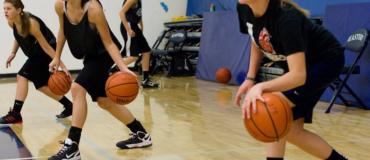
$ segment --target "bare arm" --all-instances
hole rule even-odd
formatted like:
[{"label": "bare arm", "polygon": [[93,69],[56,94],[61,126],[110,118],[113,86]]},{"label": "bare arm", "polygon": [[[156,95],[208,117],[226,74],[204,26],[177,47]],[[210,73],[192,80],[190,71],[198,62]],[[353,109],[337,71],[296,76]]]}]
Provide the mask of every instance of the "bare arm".
[{"label": "bare arm", "polygon": [[251,45],[250,59],[248,73],[247,72],[247,77],[256,78],[257,73],[260,67],[260,65],[263,55],[260,50],[258,50],[256,43],[253,41],[252,40]]},{"label": "bare arm", "polygon": [[136,0],[127,0],[127,1],[122,8],[119,13],[120,18],[126,30],[127,31],[131,30],[131,28],[129,24],[127,19],[126,18],[126,14],[129,9],[135,4],[139,2]]},{"label": "bare arm", "polygon": [[[19,48],[19,45],[17,41],[15,39],[13,45],[11,52],[12,54],[16,54]],[[13,29],[13,24],[8,21],[7,24],[8,22],[9,27]]]},{"label": "bare arm", "polygon": [[306,69],[305,56],[304,52],[298,52],[288,56],[287,59],[289,70],[289,72],[280,77],[277,78],[270,81],[268,81],[260,83],[262,90],[265,92],[286,91],[300,86],[305,84],[306,78]]},{"label": "bare arm", "polygon": [[90,4],[88,13],[89,19],[91,23],[95,24],[103,43],[106,49],[109,53],[114,62],[115,62],[122,72],[122,70],[127,70],[127,66],[124,64],[123,59],[120,54],[118,48],[115,43],[114,43],[110,34],[108,25],[104,14],[102,8],[98,2],[94,1],[91,2],[94,2]]},{"label": "bare arm", "polygon": [[57,0],[56,4],[55,5],[55,10],[58,16],[59,22],[59,28],[57,38],[57,44],[56,53],[55,57],[59,59],[60,59],[65,43],[66,40],[64,35],[64,31],[63,14],[63,0]]},{"label": "bare arm", "polygon": [[46,53],[52,58],[54,58],[55,54],[55,52],[54,50],[47,41],[41,32],[39,23],[36,20],[32,19],[31,18],[30,33],[33,37],[34,36],[40,45],[41,47],[44,51]]},{"label": "bare arm", "polygon": [[72,76],[70,74],[63,62],[60,61],[61,56],[64,45],[66,40],[64,36],[63,14],[63,0],[56,0],[55,6],[55,10],[58,16],[59,22],[59,28],[57,38],[57,45],[55,53],[52,61],[49,65],[49,70],[53,72],[58,70],[59,66],[60,65],[65,73],[70,77]]},{"label": "bare arm", "polygon": [[17,41],[15,39],[14,41],[11,53],[14,54],[16,54],[19,48],[19,45]]},{"label": "bare arm", "polygon": [[140,27],[143,33],[144,26],[143,25],[143,21],[142,19],[139,23]]}]

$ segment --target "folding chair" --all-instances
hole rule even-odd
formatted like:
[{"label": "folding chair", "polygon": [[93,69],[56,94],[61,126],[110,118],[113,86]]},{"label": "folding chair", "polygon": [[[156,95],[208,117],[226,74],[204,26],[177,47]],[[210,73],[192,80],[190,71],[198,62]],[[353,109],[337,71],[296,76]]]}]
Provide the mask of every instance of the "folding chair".
[{"label": "folding chair", "polygon": [[182,51],[182,48],[186,39],[187,39],[187,32],[184,30],[177,30],[169,33],[168,41],[165,45],[164,49],[158,49],[158,44],[155,49],[152,50],[153,59],[155,62],[152,72],[153,73],[154,73],[161,67],[165,68],[168,72],[168,76],[169,76],[173,75],[175,58],[174,60],[175,53],[176,54]]},{"label": "folding chair", "polygon": [[[355,103],[356,103],[362,107],[362,108],[367,109],[367,108],[363,102],[356,94],[346,83],[349,78],[352,74],[359,74],[360,72],[360,68],[357,64],[361,57],[365,51],[366,50],[369,38],[369,32],[366,28],[362,28],[355,31],[355,32],[350,35],[345,45],[345,48],[357,54],[357,56],[351,66],[345,66],[343,72],[340,74],[345,76],[342,80],[339,76],[333,83],[330,84],[329,88],[330,88],[334,91],[332,98],[328,107],[325,113],[330,113],[332,107],[335,102],[335,101],[338,97],[346,106],[352,106],[353,103],[345,99],[342,95],[343,94],[347,94],[351,96],[355,99]],[[343,88],[344,88],[349,92],[342,92]]]}]

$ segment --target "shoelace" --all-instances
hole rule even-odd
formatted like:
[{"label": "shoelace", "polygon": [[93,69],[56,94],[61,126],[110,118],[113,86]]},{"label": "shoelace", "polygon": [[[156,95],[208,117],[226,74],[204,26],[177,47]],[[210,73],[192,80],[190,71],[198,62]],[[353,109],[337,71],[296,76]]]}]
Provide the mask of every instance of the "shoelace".
[{"label": "shoelace", "polygon": [[61,155],[67,151],[67,149],[71,146],[67,146],[63,141],[59,141],[60,144],[64,144],[63,148],[57,153],[57,155]]},{"label": "shoelace", "polygon": [[129,133],[130,138],[128,139],[131,140],[132,140],[136,138],[137,136],[138,138],[138,135],[134,133]]},{"label": "shoelace", "polygon": [[[143,134],[144,134],[142,138],[138,135],[140,134],[135,134],[138,139],[142,141],[146,141],[146,137],[148,137],[146,135],[148,134],[142,133]],[[129,134],[133,134],[135,133],[131,133]]]}]

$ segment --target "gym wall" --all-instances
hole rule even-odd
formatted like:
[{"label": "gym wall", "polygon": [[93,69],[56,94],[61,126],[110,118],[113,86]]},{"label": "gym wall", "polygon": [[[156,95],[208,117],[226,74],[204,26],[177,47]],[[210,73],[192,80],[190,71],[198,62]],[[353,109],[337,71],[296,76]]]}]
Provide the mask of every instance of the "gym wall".
[{"label": "gym wall", "polygon": [[[143,4],[144,33],[148,41],[149,45],[153,44],[163,29],[163,23],[171,20],[172,16],[178,16],[185,15],[186,12],[187,0],[142,0]],[[11,51],[14,40],[12,29],[8,25],[3,10],[0,15],[0,50],[0,75],[17,73],[20,68],[25,62],[26,58],[21,50],[19,50],[15,59],[13,60],[11,68],[6,69],[5,67],[6,61]],[[58,30],[58,19],[54,9],[54,0],[23,0],[25,7],[25,11],[28,11],[41,18],[53,32],[56,37]],[[122,6],[123,0],[115,1],[107,0],[109,1],[101,1],[103,5],[107,20],[113,32],[122,44],[123,40],[119,29],[120,23],[119,15],[118,14]],[[73,58],[70,52],[67,44],[66,43],[62,56],[62,60],[70,70],[77,70],[82,68],[82,62]],[[161,3],[162,1],[167,7],[169,11],[166,12]]]}]

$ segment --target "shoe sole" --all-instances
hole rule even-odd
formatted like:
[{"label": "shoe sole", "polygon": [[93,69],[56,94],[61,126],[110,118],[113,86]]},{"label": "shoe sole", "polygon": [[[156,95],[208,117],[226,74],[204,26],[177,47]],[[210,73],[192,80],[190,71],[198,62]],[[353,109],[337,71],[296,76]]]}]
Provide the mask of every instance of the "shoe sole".
[{"label": "shoe sole", "polygon": [[81,156],[76,156],[78,157],[74,157],[71,159],[68,160],[81,160]]},{"label": "shoe sole", "polygon": [[60,119],[67,118],[73,115],[65,116],[60,116],[56,115],[56,118]]},{"label": "shoe sole", "polygon": [[0,126],[9,126],[13,125],[22,124],[23,122],[22,120],[21,122],[11,123],[4,124],[0,123]]},{"label": "shoe sole", "polygon": [[147,148],[152,146],[152,143],[149,144],[139,145],[138,145],[130,147],[124,146],[125,147],[121,147],[117,146],[117,147],[121,149],[136,149],[143,148]]},{"label": "shoe sole", "polygon": [[144,86],[142,85],[143,88],[159,88],[159,86]]}]

